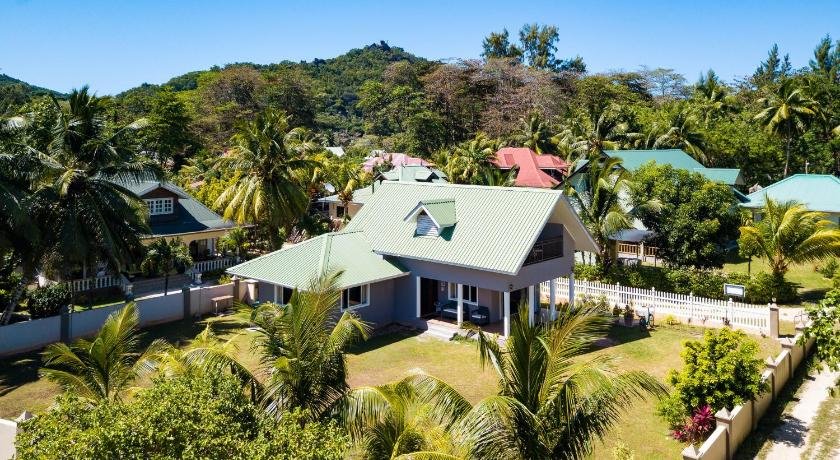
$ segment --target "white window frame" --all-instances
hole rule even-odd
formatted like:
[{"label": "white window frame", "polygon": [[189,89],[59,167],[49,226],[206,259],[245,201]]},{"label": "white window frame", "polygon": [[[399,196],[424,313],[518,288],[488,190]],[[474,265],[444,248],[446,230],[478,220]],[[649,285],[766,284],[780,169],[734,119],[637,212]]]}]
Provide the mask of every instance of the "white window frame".
[{"label": "white window frame", "polygon": [[[365,284],[363,285],[355,286],[342,290],[340,300],[340,309],[342,312],[350,310],[350,311],[366,307],[370,305],[370,284]],[[350,306],[344,304],[347,297],[349,304],[349,297],[348,290],[356,288],[360,288],[361,295],[362,301],[358,304]]]},{"label": "white window frame", "polygon": [[[478,305],[478,288],[475,286],[464,284],[462,286],[463,291],[465,294],[462,300],[464,303],[472,305]],[[458,284],[449,282],[448,285],[448,298],[453,301],[457,301],[457,288]],[[469,298],[471,293],[474,293],[474,299]]]},{"label": "white window frame", "polygon": [[170,197],[162,198],[143,199],[149,211],[149,216],[160,215],[166,215],[174,213],[174,199]]},{"label": "white window frame", "polygon": [[[294,291],[293,289],[285,286],[279,285],[274,285],[273,299],[273,303],[283,306],[288,304],[290,301]],[[290,293],[288,299],[286,299],[284,293],[288,289]]]}]

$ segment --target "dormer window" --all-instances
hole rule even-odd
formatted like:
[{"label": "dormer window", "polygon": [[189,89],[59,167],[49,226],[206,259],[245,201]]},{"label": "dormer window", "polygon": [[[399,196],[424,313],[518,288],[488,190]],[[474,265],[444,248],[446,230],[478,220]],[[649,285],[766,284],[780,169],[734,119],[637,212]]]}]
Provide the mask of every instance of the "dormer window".
[{"label": "dormer window", "polygon": [[173,198],[156,198],[152,199],[146,199],[144,200],[149,210],[150,216],[172,214],[174,209],[174,202]]},{"label": "dormer window", "polygon": [[455,226],[456,222],[455,203],[453,199],[423,200],[403,219],[406,221],[414,220],[416,224],[414,236],[431,237],[436,237]]}]

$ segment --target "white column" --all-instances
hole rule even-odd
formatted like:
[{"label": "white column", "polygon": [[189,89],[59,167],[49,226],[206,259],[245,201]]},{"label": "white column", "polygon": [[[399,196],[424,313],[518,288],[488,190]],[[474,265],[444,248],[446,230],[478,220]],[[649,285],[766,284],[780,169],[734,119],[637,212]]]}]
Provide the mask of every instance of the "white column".
[{"label": "white column", "polygon": [[505,291],[503,294],[504,315],[503,316],[503,333],[504,337],[508,337],[510,334],[510,292]]},{"label": "white column", "polygon": [[574,305],[575,293],[575,279],[574,272],[572,271],[569,276],[569,307],[573,307]]},{"label": "white column", "polygon": [[549,298],[550,314],[550,318],[552,321],[556,319],[556,292],[555,294],[556,286],[556,279],[553,278],[549,280]]},{"label": "white column", "polygon": [[539,305],[535,298],[535,290],[533,284],[528,287],[528,317],[529,325],[533,326],[535,323],[535,312]]},{"label": "white column", "polygon": [[416,284],[416,317],[419,318],[421,317],[421,276],[415,276]]},{"label": "white column", "polygon": [[274,284],[276,285],[273,285],[273,301],[275,304],[278,303],[278,285]]},{"label": "white column", "polygon": [[460,328],[463,322],[463,309],[462,311],[463,303],[463,285],[459,283],[457,286],[457,324]]}]

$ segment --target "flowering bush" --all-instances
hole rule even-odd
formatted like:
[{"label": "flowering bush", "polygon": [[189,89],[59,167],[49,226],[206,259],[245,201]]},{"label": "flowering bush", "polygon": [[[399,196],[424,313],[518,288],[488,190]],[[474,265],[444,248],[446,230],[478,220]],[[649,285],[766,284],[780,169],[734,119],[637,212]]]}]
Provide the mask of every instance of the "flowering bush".
[{"label": "flowering bush", "polygon": [[715,427],[716,423],[711,407],[706,405],[699,408],[695,409],[691,418],[682,426],[673,430],[672,435],[678,441],[691,444],[701,443],[705,440]]}]

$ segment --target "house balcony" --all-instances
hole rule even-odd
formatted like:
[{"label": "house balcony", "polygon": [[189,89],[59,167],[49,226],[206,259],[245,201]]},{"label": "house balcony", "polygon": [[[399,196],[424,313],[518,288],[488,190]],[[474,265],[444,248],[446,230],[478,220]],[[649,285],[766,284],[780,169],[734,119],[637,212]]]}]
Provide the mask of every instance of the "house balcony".
[{"label": "house balcony", "polygon": [[563,236],[558,236],[537,241],[526,258],[523,265],[529,265],[538,263],[553,259],[564,257],[563,242]]}]

